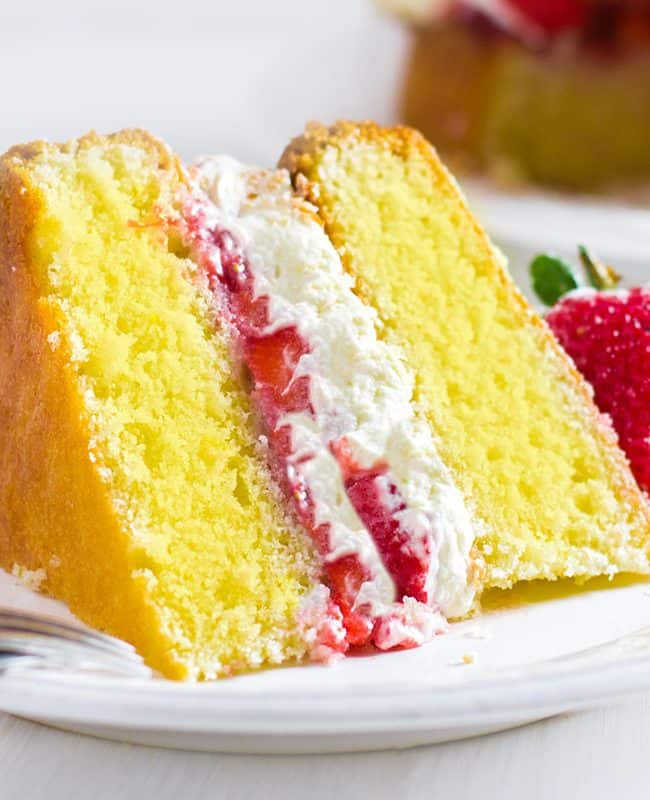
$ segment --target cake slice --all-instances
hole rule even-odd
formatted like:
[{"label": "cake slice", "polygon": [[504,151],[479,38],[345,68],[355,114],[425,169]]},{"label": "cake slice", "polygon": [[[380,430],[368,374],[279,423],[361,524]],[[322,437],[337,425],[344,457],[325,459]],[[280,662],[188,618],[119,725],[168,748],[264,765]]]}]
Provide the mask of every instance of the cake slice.
[{"label": "cake slice", "polygon": [[429,424],[435,447],[472,514],[477,548],[484,563],[484,587],[508,587],[521,580],[572,578],[579,580],[626,571],[648,574],[649,516],[646,498],[636,485],[607,418],[598,414],[589,389],[551,334],[512,283],[503,260],[470,213],[459,190],[426,140],[408,128],[382,129],[371,123],[342,123],[330,128],[314,125],[287,147],[280,164],[290,170],[295,189],[315,208],[350,277],[357,298],[377,312],[379,338],[388,346],[399,350],[412,377],[411,402],[416,413]]},{"label": "cake slice", "polygon": [[471,614],[485,586],[509,587],[516,581],[648,571],[649,512],[606,420],[597,414],[587,389],[549,332],[513,287],[498,257],[428,144],[414,131],[343,123],[330,130],[316,126],[289,147],[279,170],[256,170],[219,156],[186,170],[163,144],[141,130],[87,137],[60,146],[41,142],[13,149],[0,160],[0,565],[14,573],[43,576],[42,590],[64,601],[85,622],[131,641],[153,667],[171,678],[202,679],[307,659],[326,660],[367,643],[383,650],[418,646],[445,629],[446,620]]},{"label": "cake slice", "polygon": [[12,149],[0,161],[0,387],[0,564],[10,572],[43,576],[42,590],[65,601],[83,621],[132,642],[152,666],[171,678],[204,679],[308,658],[326,660],[354,645],[373,644],[382,649],[418,646],[445,628],[445,618],[469,613],[481,582],[471,517],[460,492],[437,451],[430,425],[412,404],[413,376],[400,350],[381,340],[377,312],[360,300],[312,206],[294,196],[287,171],[253,171],[224,158],[206,161],[190,174],[162,144],[144,132],[130,131],[107,137],[91,135],[61,146],[39,143]]},{"label": "cake slice", "polygon": [[[90,135],[61,147],[43,142],[12,149],[0,161],[0,563],[9,572],[40,571],[43,591],[65,601],[83,621],[134,643],[150,665],[172,678],[207,678],[303,658],[324,638],[316,630],[328,625],[327,590],[319,581],[320,563],[306,534],[289,515],[270,476],[259,435],[251,419],[251,404],[231,360],[229,341],[199,267],[189,257],[171,220],[178,215],[176,198],[189,192],[187,177],[168,148],[144,132],[130,131],[107,137]],[[336,617],[329,631],[336,640]]]}]

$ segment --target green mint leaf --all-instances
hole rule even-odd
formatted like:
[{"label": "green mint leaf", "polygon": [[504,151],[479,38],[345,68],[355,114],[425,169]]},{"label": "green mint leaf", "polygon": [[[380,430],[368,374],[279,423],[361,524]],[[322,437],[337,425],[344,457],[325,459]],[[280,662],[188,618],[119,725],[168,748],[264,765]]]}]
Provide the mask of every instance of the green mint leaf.
[{"label": "green mint leaf", "polygon": [[542,302],[548,306],[552,306],[566,293],[578,287],[578,282],[570,265],[559,258],[548,254],[539,254],[532,261],[529,268],[533,289]]},{"label": "green mint leaf", "polygon": [[584,245],[578,245],[578,252],[580,260],[586,272],[589,283],[592,287],[598,290],[612,289],[620,282],[621,277],[612,267],[605,264],[590,253]]}]

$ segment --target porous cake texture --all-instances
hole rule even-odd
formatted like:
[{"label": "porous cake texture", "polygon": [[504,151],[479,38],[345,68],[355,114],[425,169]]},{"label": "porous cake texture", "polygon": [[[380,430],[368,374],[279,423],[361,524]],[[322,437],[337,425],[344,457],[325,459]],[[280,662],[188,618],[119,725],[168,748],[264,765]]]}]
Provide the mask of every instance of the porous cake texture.
[{"label": "porous cake texture", "polygon": [[509,587],[519,580],[577,578],[628,571],[648,573],[648,507],[618,446],[609,420],[598,414],[589,389],[542,320],[532,310],[510,280],[504,261],[469,211],[458,188],[423,137],[408,128],[382,129],[373,124],[341,123],[329,129],[316,124],[289,145],[280,163],[290,170],[295,188],[315,206],[354,283],[357,294],[378,310],[382,338],[400,348],[415,376],[413,399],[434,430],[438,449],[473,511],[479,533],[476,543],[484,562],[484,587]]},{"label": "porous cake texture", "polygon": [[0,162],[0,566],[68,604],[83,621],[133,643],[151,666],[170,678],[204,679],[309,659],[330,660],[361,644],[386,649],[417,647],[446,629],[446,620],[472,614],[485,587],[511,587],[516,581],[649,572],[650,512],[608,422],[594,407],[589,389],[549,331],[515,288],[504,265],[430,145],[414,130],[344,122],[329,129],[315,124],[289,145],[277,170],[257,170],[220,156],[184,168],[166,146],[142,130],[87,136],[60,146],[41,142],[11,149]]},{"label": "porous cake texture", "polygon": [[299,611],[319,572],[309,542],[278,504],[251,420],[249,400],[233,370],[224,333],[217,321],[210,294],[177,238],[160,221],[175,214],[174,197],[187,181],[179,164],[164,145],[144,132],[130,131],[107,137],[91,135],[63,146],[38,143],[10,150],[0,161],[0,564],[7,570],[45,571],[41,589],[65,601],[83,621],[133,642],[150,664],[172,678],[205,678],[302,658],[309,648],[308,633],[300,628]]}]

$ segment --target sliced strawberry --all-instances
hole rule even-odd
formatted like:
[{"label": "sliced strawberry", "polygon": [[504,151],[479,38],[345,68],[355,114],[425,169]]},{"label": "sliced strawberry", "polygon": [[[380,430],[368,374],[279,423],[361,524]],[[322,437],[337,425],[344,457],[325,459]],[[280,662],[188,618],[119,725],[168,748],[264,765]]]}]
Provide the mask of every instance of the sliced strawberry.
[{"label": "sliced strawberry", "polygon": [[333,653],[343,653],[349,645],[363,645],[372,641],[380,647],[409,647],[423,640],[430,628],[428,610],[419,610],[418,600],[426,600],[425,585],[429,561],[427,530],[423,531],[423,542],[414,542],[397,515],[407,512],[406,503],[389,477],[387,465],[378,464],[370,471],[360,470],[343,441],[338,455],[347,492],[361,519],[375,540],[398,591],[398,602],[404,596],[413,603],[407,611],[400,602],[387,604],[388,611],[381,617],[385,624],[376,627],[378,610],[363,597],[362,586],[376,578],[372,564],[363,562],[360,555],[353,552],[337,557],[330,524],[319,521],[306,467],[314,457],[314,453],[295,451],[288,415],[299,411],[314,416],[310,395],[310,376],[297,374],[301,358],[311,350],[297,326],[289,326],[270,332],[269,296],[257,294],[256,282],[243,245],[232,232],[221,227],[201,203],[191,202],[183,220],[185,238],[199,254],[204,273],[217,300],[217,306],[232,331],[236,357],[242,360],[252,379],[251,398],[268,444],[269,465],[278,483],[291,503],[297,518],[309,533],[323,560],[324,580],[329,586],[331,601],[327,608],[318,607],[316,613],[323,616],[311,620],[315,628],[313,657],[328,658]]},{"label": "sliced strawberry", "polygon": [[343,475],[346,492],[361,521],[373,538],[385,566],[395,583],[397,598],[411,597],[423,603],[428,602],[427,581],[431,556],[427,521],[420,537],[414,542],[413,532],[405,527],[402,516],[408,507],[396,484],[391,479],[388,465],[380,462],[369,468],[364,468],[354,460],[348,441],[344,437],[330,444],[332,451],[339,463]]},{"label": "sliced strawberry", "polygon": [[293,379],[298,362],[301,356],[309,352],[309,348],[294,327],[287,327],[272,334],[246,338],[244,355],[247,364],[254,378],[256,385],[272,387],[275,393],[279,396],[286,392]]},{"label": "sliced strawberry", "polygon": [[333,598],[338,604],[341,609],[350,644],[357,645],[366,644],[370,639],[373,628],[373,621],[370,614],[370,609],[355,608],[355,603],[362,585],[372,577],[354,554],[348,554],[328,563],[327,572]]}]

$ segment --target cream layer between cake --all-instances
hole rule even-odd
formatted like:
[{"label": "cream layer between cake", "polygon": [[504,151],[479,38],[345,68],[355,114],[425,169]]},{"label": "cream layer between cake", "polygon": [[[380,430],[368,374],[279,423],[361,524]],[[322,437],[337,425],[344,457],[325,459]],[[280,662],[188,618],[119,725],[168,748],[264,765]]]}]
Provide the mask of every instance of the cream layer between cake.
[{"label": "cream layer between cake", "polygon": [[[294,326],[310,347],[300,358],[294,376],[308,376],[313,413],[289,413],[277,424],[290,427],[294,455],[292,459],[314,502],[316,523],[329,525],[331,549],[326,561],[353,553],[372,575],[360,588],[356,604],[371,607],[373,616],[390,620],[383,633],[384,647],[397,646],[404,637],[424,642],[443,626],[438,611],[446,617],[464,616],[474,603],[475,588],[470,579],[470,553],[475,537],[474,524],[461,494],[437,452],[432,430],[413,402],[414,377],[398,348],[381,340],[379,315],[353,292],[353,279],[344,271],[339,255],[317,219],[313,208],[295,196],[286,171],[266,172],[246,167],[227,157],[212,157],[199,162],[196,175],[202,189],[210,199],[219,225],[238,240],[253,276],[256,296],[268,297],[268,333]],[[410,537],[405,547],[411,554],[427,555],[428,571],[426,578],[429,614],[412,599],[397,596],[394,582],[371,535],[348,498],[341,467],[332,450],[332,443],[343,440],[357,464],[369,469],[379,462],[387,465],[406,507],[394,513]],[[401,615],[390,614],[398,603],[403,607]],[[388,493],[383,501],[390,506]]]}]

